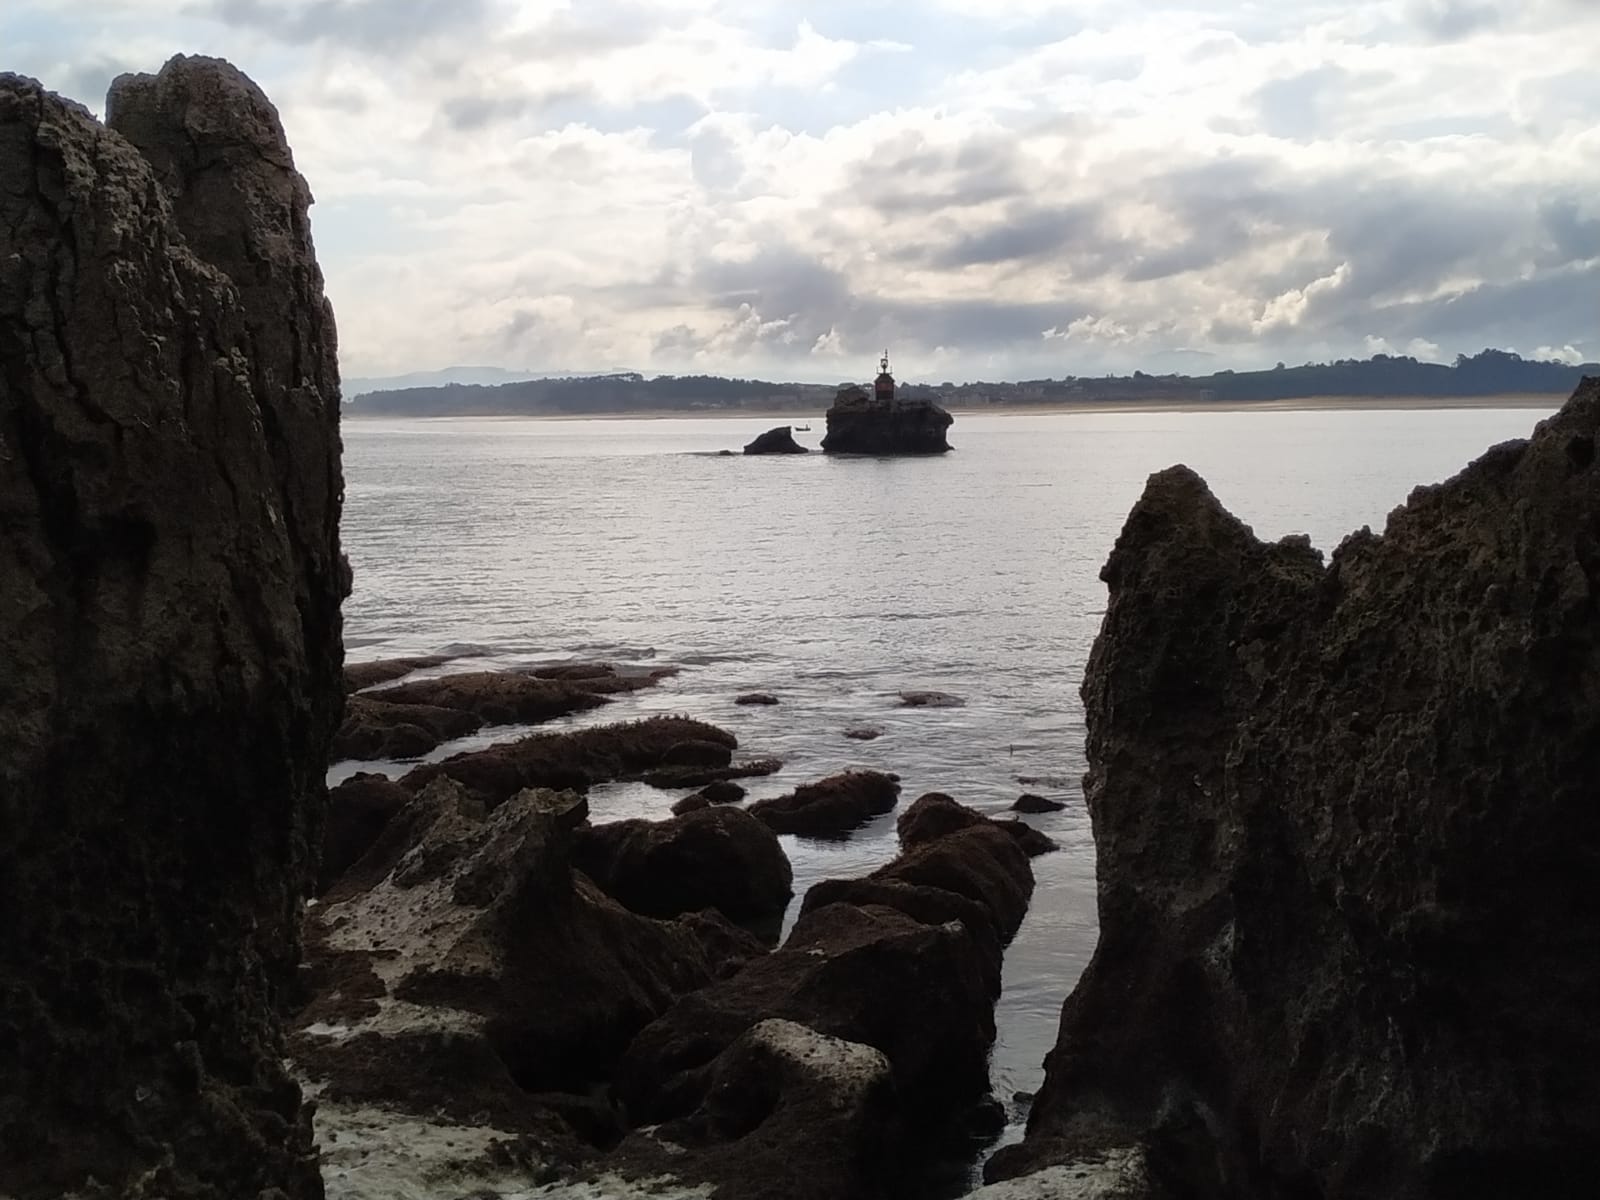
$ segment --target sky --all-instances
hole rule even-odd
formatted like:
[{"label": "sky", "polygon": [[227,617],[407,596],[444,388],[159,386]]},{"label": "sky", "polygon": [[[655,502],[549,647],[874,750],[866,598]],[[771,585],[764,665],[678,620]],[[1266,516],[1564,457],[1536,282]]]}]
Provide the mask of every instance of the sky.
[{"label": "sky", "polygon": [[1390,352],[1443,361],[1490,346],[1573,361],[1600,358],[1600,0],[817,0],[804,4],[699,0],[8,0],[0,5],[0,69],[31,75],[102,114],[107,84],[121,71],[154,71],[174,52],[222,55],[250,74],[275,102],[315,199],[313,226],[348,375],[387,375],[472,363],[529,371],[626,369],[831,382],[869,376],[886,346],[902,379],[934,381],[1248,368]]}]

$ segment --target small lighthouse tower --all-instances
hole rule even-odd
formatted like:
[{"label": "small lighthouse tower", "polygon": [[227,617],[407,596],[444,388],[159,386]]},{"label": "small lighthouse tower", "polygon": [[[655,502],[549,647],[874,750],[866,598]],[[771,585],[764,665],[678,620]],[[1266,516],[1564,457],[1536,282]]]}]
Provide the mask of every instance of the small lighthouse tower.
[{"label": "small lighthouse tower", "polygon": [[888,352],[886,349],[880,361],[880,372],[875,381],[874,394],[876,400],[881,403],[893,404],[895,396],[895,381],[890,373]]}]

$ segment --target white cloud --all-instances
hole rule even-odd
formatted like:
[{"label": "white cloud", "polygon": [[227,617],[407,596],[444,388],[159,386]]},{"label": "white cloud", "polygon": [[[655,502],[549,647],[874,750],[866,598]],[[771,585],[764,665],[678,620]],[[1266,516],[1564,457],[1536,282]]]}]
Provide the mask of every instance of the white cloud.
[{"label": "white cloud", "polygon": [[319,200],[313,218],[350,372],[375,375],[469,360],[540,369],[623,367],[784,373],[870,362],[888,339],[908,375],[1037,374],[1133,367],[1178,348],[1214,355],[1218,366],[1384,351],[1440,360],[1487,345],[1537,345],[1567,358],[1590,337],[1600,270],[1600,138],[1589,46],[1600,43],[1600,4],[1536,0],[1515,7],[1468,0],[1287,0],[1279,5],[1191,0],[947,0],[920,6],[817,0],[803,18],[776,0],[567,3],[206,0],[175,11],[153,0],[13,1],[0,16],[0,39],[23,68],[92,102],[116,70],[154,69],[170,50],[224,53],[254,75],[281,108],[298,160]]},{"label": "white cloud", "polygon": [[1575,346],[1569,344],[1559,347],[1541,346],[1534,352],[1533,357],[1538,360],[1563,362],[1572,365],[1577,365],[1586,361],[1586,355]]}]

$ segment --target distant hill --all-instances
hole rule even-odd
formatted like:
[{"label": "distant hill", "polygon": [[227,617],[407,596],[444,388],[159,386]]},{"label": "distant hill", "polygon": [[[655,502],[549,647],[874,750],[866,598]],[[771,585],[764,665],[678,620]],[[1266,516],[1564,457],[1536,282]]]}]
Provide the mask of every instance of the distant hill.
[{"label": "distant hill", "polygon": [[[1245,372],[1221,371],[1205,376],[1133,374],[1129,376],[1084,377],[954,385],[901,384],[904,393],[955,408],[1041,405],[1100,401],[1247,402],[1322,397],[1476,397],[1515,394],[1569,394],[1585,375],[1600,375],[1600,362],[1573,366],[1558,362],[1527,360],[1508,352],[1489,349],[1447,365],[1390,355]],[[832,386],[699,376],[645,376],[634,371],[599,375],[525,378],[488,385],[465,383],[352,392],[351,415],[428,416],[469,415],[570,415],[684,411],[805,411],[826,408],[836,390]]]},{"label": "distant hill", "polygon": [[576,415],[655,411],[738,410],[742,408],[827,407],[836,389],[832,386],[768,382],[705,376],[658,376],[650,379],[637,372],[618,372],[613,374],[532,379],[489,386],[458,384],[365,393],[347,407],[353,415],[437,416],[448,415]]},{"label": "distant hill", "polygon": [[342,382],[342,391],[346,401],[371,392],[433,387],[457,384],[481,386],[492,386],[528,380],[582,376],[587,372],[546,372],[522,371],[489,366],[474,366],[458,365],[431,371],[424,371],[385,377],[347,377]]}]

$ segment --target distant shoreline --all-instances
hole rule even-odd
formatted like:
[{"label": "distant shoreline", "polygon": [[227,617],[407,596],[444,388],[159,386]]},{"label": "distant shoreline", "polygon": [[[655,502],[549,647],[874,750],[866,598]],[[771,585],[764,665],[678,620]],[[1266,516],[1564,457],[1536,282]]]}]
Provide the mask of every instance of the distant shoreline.
[{"label": "distant shoreline", "polygon": [[[1110,413],[1188,413],[1264,411],[1279,412],[1310,411],[1547,408],[1553,411],[1565,403],[1567,393],[1513,393],[1483,396],[1325,396],[1249,401],[1112,400],[949,407],[954,416],[1035,416]],[[438,413],[425,415],[343,412],[342,419],[355,421],[520,420],[563,422],[586,420],[703,420],[707,419],[813,423],[825,420],[823,411],[765,410],[648,410],[596,413]]]}]

